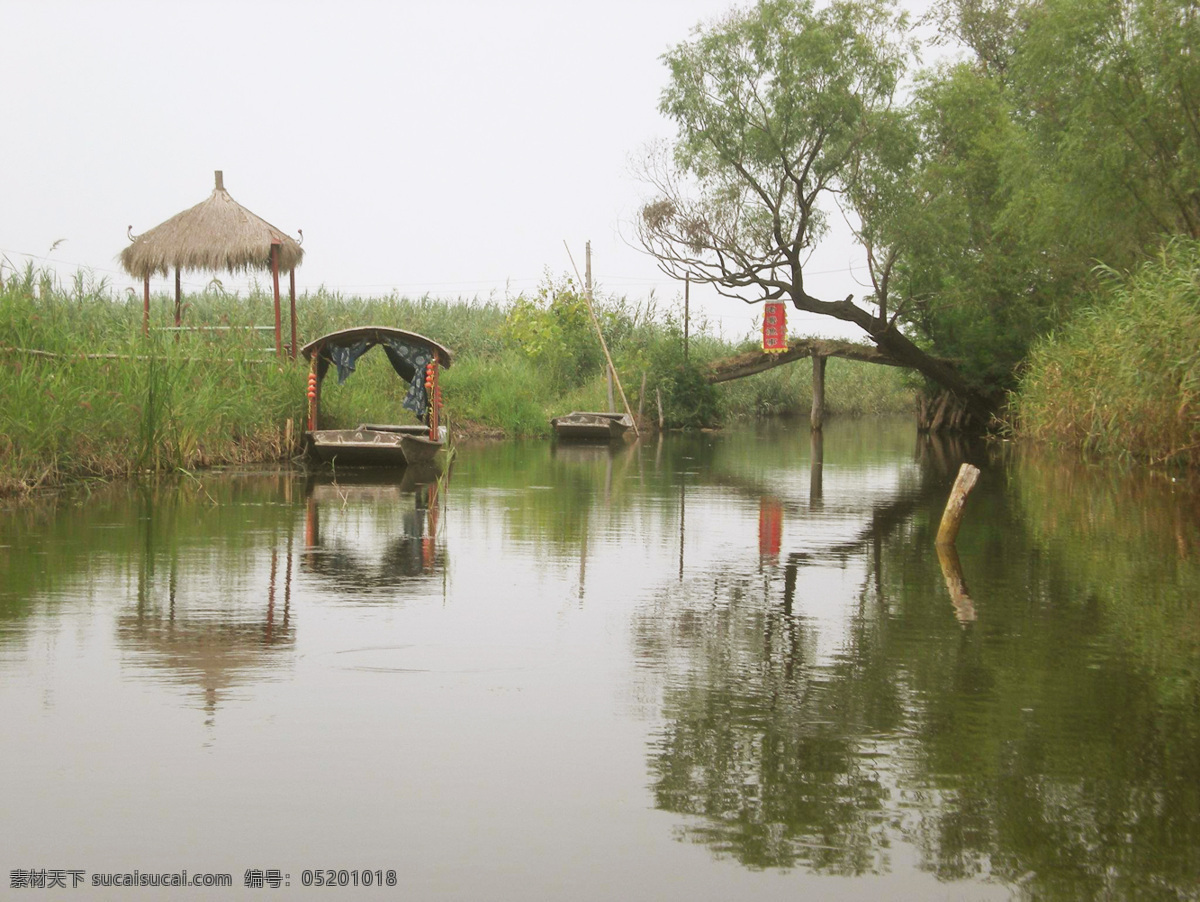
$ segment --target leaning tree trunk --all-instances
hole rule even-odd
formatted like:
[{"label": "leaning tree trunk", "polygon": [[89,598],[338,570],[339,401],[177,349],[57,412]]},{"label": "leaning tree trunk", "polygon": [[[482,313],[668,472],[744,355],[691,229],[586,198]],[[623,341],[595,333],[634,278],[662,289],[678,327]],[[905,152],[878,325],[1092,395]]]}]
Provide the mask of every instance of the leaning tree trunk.
[{"label": "leaning tree trunk", "polygon": [[801,289],[793,293],[793,304],[797,309],[829,316],[857,325],[866,332],[880,350],[900,364],[916,370],[947,390],[960,400],[969,415],[981,426],[987,426],[994,411],[988,400],[971,388],[950,364],[926,353],[902,333],[895,325],[878,318],[852,302],[851,298],[835,302],[822,301],[808,296]]}]

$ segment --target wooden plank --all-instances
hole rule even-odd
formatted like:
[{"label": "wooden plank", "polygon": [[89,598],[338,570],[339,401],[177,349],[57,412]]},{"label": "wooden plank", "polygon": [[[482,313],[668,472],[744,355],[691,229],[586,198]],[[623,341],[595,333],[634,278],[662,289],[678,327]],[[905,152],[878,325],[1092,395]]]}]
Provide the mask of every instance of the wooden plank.
[{"label": "wooden plank", "polygon": [[105,353],[76,353],[64,354],[35,349],[29,349],[11,346],[0,345],[0,354],[19,354],[48,359],[63,360],[176,360],[195,363],[216,361],[232,364],[243,363],[251,365],[271,364],[273,361],[249,359],[245,360],[208,358],[184,357],[171,357],[163,355],[132,355]]}]

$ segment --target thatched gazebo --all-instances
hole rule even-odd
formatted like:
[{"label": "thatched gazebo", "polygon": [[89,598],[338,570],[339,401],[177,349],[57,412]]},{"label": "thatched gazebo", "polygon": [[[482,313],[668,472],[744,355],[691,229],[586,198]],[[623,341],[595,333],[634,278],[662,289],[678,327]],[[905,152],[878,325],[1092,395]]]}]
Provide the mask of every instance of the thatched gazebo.
[{"label": "thatched gazebo", "polygon": [[295,267],[302,262],[304,251],[291,237],[234,201],[224,188],[222,170],[215,172],[215,188],[208,199],[134,238],[130,229],[132,243],[119,254],[120,263],[129,274],[144,279],[144,333],[149,329],[150,277],[156,273],[166,276],[175,268],[175,324],[179,328],[181,320],[180,270],[211,272],[215,271],[242,272],[253,269],[269,269],[273,275],[276,351],[282,354],[279,275],[282,270],[290,274],[291,356],[295,356],[297,345],[295,294]]}]

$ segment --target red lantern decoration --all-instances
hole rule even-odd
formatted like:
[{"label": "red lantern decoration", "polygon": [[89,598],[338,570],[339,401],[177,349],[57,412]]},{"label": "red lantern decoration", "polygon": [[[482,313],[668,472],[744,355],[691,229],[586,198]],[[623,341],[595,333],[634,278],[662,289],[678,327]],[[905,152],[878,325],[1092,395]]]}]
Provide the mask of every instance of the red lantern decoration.
[{"label": "red lantern decoration", "polygon": [[782,302],[769,302],[764,305],[762,346],[765,353],[779,353],[787,350],[786,305]]}]

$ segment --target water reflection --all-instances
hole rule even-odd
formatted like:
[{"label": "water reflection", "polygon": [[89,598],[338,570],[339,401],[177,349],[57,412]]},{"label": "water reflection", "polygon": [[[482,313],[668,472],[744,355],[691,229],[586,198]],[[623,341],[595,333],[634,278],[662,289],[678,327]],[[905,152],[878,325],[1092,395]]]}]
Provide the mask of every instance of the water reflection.
[{"label": "water reflection", "polygon": [[[886,474],[856,474],[853,454],[835,458],[830,494],[826,495],[823,440],[815,433],[810,442],[808,496],[776,466],[731,469],[717,459],[709,463],[709,478],[739,496],[758,497],[758,557],[740,566],[728,557],[698,570],[682,585],[666,586],[635,621],[636,654],[650,668],[666,670],[661,717],[667,725],[652,743],[650,767],[656,802],[661,808],[695,818],[680,833],[754,868],[803,866],[827,872],[850,875],[888,871],[889,830],[895,815],[885,804],[895,780],[888,759],[901,745],[883,735],[857,736],[858,705],[841,705],[837,675],[846,662],[844,634],[876,628],[887,607],[880,594],[883,544],[903,528],[932,495],[918,468]],[[701,495],[679,506],[681,532],[689,515],[703,526],[717,514]]]},{"label": "water reflection", "polygon": [[446,565],[445,539],[439,528],[442,507],[440,498],[448,478],[420,468],[409,468],[399,472],[383,470],[344,471],[337,475],[319,471],[309,475],[306,484],[303,569],[323,579],[327,585],[346,591],[365,591],[379,597],[409,581],[430,577]]},{"label": "water reflection", "polygon": [[[835,509],[848,526],[856,503],[865,499],[856,529],[825,525],[821,532],[845,537],[814,544],[799,506],[759,494],[759,555],[739,566],[727,556],[679,586],[665,585],[634,619],[635,651],[650,673],[662,672],[661,729],[651,742],[648,763],[657,806],[687,817],[679,833],[753,868],[802,867],[831,874],[890,873],[902,846],[918,850],[921,866],[945,880],[995,878],[1038,897],[1085,898],[1132,895],[1192,896],[1200,887],[1200,575],[1196,520],[1182,516],[1177,500],[1141,487],[1089,484],[1078,468],[993,460],[986,486],[973,503],[958,551],[939,555],[932,544],[941,504],[962,455],[981,451],[921,440],[914,458],[921,478],[870,497],[859,484],[848,496],[827,486],[817,512]],[[774,558],[780,509],[788,516],[779,554],[784,574],[761,564]],[[687,515],[704,524],[715,515],[689,499]],[[974,573],[974,601],[963,577],[964,562]],[[754,490],[745,474],[721,483]]]},{"label": "water reflection", "polygon": [[[0,705],[22,728],[0,733],[0,758],[18,762],[0,788],[13,803],[0,825],[23,859],[61,857],[92,837],[113,836],[155,864],[186,834],[206,864],[228,857],[230,810],[245,842],[276,842],[265,853],[293,868],[298,847],[385,861],[399,848],[413,897],[520,898],[538,876],[588,887],[603,873],[617,896],[694,898],[735,897],[852,895],[978,897],[1009,892],[1041,898],[1193,897],[1200,886],[1200,495],[1164,478],[1130,479],[1046,459],[919,439],[911,425],[828,423],[821,434],[769,427],[717,435],[669,436],[613,449],[505,443],[463,450],[450,483],[361,473],[224,475],[100,491],[85,502],[0,516]],[[932,544],[944,500],[963,457],[984,468],[952,558]],[[55,794],[60,773],[82,773],[82,747],[127,800],[151,778],[153,803],[136,810],[111,805],[101,785]],[[238,741],[207,746],[203,717]],[[331,791],[295,797],[294,786],[321,783]],[[195,805],[197,772],[210,805]],[[149,776],[140,750],[158,750]],[[843,885],[825,875],[872,878]],[[463,810],[473,825],[464,848]]]},{"label": "water reflection", "polygon": [[276,675],[290,666],[297,634],[292,602],[294,566],[293,527],[287,512],[292,492],[290,477],[274,473],[104,487],[83,498],[56,496],[48,504],[23,507],[0,520],[0,544],[17,545],[23,553],[6,555],[0,564],[0,635],[11,643],[28,644],[38,637],[51,637],[63,623],[59,614],[75,608],[112,603],[116,646],[131,678],[176,686],[212,720],[221,704],[240,689]]},{"label": "water reflection", "polygon": [[190,590],[186,570],[181,581],[178,555],[171,557],[166,585],[155,579],[152,548],[139,568],[136,605],[116,615],[117,641],[138,670],[150,669],[164,680],[197,690],[211,725],[219,706],[237,687],[263,680],[288,663],[295,644],[295,627],[291,617],[291,597],[293,557],[290,538],[284,550],[272,549],[265,597],[212,597],[202,579],[198,592]]},{"label": "water reflection", "polygon": [[[133,673],[184,687],[207,713],[207,724],[213,724],[219,706],[241,687],[267,679],[290,663],[296,637],[291,612],[293,557],[291,524],[284,525],[243,573],[224,571],[222,581],[214,583],[214,560],[208,548],[190,548],[180,524],[193,513],[185,497],[160,485],[146,485],[137,490],[135,532],[140,534],[134,602],[116,615],[116,641],[133,666]],[[290,481],[269,480],[260,489],[290,495]],[[262,586],[251,574],[269,553],[266,586]],[[200,493],[213,508],[220,505],[201,482]]]}]

